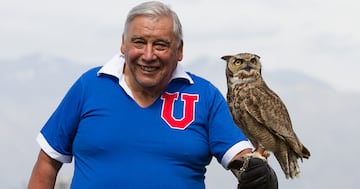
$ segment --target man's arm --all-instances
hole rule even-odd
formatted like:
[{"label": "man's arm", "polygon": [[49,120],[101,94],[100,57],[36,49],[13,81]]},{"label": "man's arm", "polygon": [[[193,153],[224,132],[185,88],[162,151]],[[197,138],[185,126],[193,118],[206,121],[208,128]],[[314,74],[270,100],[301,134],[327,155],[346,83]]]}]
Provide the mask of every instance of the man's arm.
[{"label": "man's arm", "polygon": [[47,189],[54,188],[57,175],[62,165],[62,163],[54,159],[53,159],[49,156],[42,150],[40,150],[37,161],[36,162],[33,169],[28,185],[28,189]]}]

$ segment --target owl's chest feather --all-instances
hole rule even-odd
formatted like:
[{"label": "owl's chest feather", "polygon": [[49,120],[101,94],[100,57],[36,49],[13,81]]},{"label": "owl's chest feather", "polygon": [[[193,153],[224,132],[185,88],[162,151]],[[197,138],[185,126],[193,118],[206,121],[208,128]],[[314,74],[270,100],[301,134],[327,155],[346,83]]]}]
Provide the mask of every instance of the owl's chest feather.
[{"label": "owl's chest feather", "polygon": [[247,83],[244,83],[235,85],[231,88],[229,86],[228,90],[227,97],[228,104],[230,108],[232,115],[238,117],[238,116],[243,117],[241,116],[244,112],[244,108],[245,108],[243,103],[248,97],[249,99],[249,95],[251,92],[250,88]]}]

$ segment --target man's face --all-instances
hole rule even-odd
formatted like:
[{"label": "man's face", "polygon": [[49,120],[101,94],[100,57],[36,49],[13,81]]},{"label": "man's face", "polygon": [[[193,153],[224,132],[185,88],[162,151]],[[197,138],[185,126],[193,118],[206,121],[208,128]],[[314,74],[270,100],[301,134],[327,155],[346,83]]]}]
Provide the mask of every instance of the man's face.
[{"label": "man's face", "polygon": [[177,64],[177,62],[182,60],[182,42],[178,46],[176,38],[173,32],[173,26],[171,18],[165,17],[161,17],[160,19],[156,20],[143,16],[137,16],[130,24],[122,39],[121,51],[124,55],[126,64],[125,73],[128,77],[127,83],[132,89],[139,90],[146,90],[161,91],[166,87]]}]

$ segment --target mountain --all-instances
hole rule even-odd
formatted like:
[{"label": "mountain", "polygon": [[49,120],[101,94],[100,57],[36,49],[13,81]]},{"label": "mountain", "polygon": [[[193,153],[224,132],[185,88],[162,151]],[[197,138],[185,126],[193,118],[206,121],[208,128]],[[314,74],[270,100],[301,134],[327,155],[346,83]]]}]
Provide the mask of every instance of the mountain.
[{"label": "mountain", "polygon": [[[294,180],[286,180],[278,164],[272,155],[269,160],[270,165],[274,168],[278,176],[280,188],[300,189],[305,188],[355,188],[360,174],[356,169],[358,152],[355,145],[360,137],[359,130],[360,94],[354,93],[345,93],[337,90],[331,86],[307,74],[290,70],[279,70],[270,72],[263,70],[264,77],[268,84],[283,100],[287,106],[292,119],[294,129],[303,143],[308,147],[312,154],[309,160],[305,160],[300,166],[302,172],[301,177]],[[74,81],[84,72],[95,65],[73,63],[65,58],[39,54],[34,54],[14,60],[0,60],[2,71],[0,75],[1,93],[0,103],[2,107],[0,111],[0,147],[2,151],[2,161],[0,161],[0,188],[25,188],[28,179],[39,150],[35,138],[40,129],[53,111]],[[206,58],[200,58],[184,64],[185,68],[191,72],[209,79],[225,95],[226,91],[225,78],[225,62]],[[229,171],[225,171],[214,159],[208,168],[206,179],[207,189],[228,188],[236,188],[236,180]],[[60,180],[69,180],[71,173],[71,165],[65,165],[59,175]],[[102,61],[97,65],[103,65]]]}]

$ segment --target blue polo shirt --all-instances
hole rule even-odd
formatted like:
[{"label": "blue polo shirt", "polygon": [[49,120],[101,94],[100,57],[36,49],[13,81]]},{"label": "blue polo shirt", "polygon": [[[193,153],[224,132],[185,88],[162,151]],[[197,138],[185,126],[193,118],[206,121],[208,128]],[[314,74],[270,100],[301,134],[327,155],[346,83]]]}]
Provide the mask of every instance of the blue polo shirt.
[{"label": "blue polo shirt", "polygon": [[204,182],[206,167],[214,156],[226,169],[228,164],[235,155],[243,149],[252,147],[250,143],[235,125],[231,117],[228,107],[224,98],[216,87],[206,80],[193,74],[184,72],[179,65],[176,69],[170,82],[163,93],[150,106],[145,108],[141,107],[135,102],[122,74],[124,63],[120,55],[116,56],[103,66],[94,68],[86,72],[75,82],[40,132],[37,139],[41,147],[48,155],[57,160],[65,163],[70,162],[74,159],[74,175],[72,181],[71,188],[84,188],[88,189],[97,188],[144,188],[157,189],[161,188],[184,189],[201,189],[206,188]]}]

